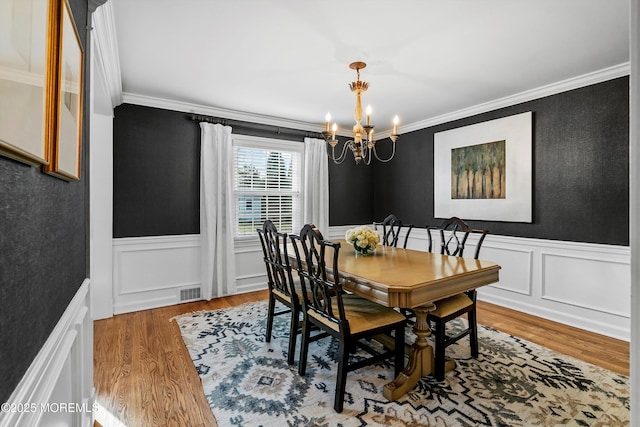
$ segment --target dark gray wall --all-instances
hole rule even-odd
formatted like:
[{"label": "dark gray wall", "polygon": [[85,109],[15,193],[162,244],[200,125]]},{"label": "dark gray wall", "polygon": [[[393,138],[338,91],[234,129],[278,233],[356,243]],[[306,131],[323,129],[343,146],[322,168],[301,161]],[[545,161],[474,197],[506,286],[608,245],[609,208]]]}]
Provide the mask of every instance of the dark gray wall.
[{"label": "dark gray wall", "polygon": [[114,157],[114,237],[128,237],[190,234],[199,233],[199,196],[200,130],[198,124],[187,120],[185,114],[165,110],[126,104],[115,108],[113,153]]},{"label": "dark gray wall", "polygon": [[402,135],[399,141],[396,157],[392,162],[375,165],[374,182],[374,219],[380,221],[391,211],[406,222],[421,226],[437,224],[442,221],[433,217],[433,141],[434,133],[527,111],[533,111],[533,223],[519,223],[468,221],[474,226],[487,228],[494,234],[608,244],[629,245],[629,78],[623,77],[617,79],[547,97]]},{"label": "dark gray wall", "polygon": [[[628,156],[628,78],[625,77],[402,135],[398,143],[396,157],[390,163],[375,163],[370,166],[356,165],[349,156],[341,166],[330,163],[330,225],[349,225],[381,221],[390,211],[418,227],[441,222],[433,217],[433,135],[437,132],[532,110],[534,117],[533,153],[534,169],[533,224],[471,221],[472,225],[485,227],[495,234],[538,238],[626,245],[628,241]],[[114,140],[114,237],[199,233],[199,126],[183,113],[124,104],[116,109]],[[284,136],[265,131],[255,131],[234,127],[234,132],[279,138]],[[386,141],[379,141],[383,150]]]},{"label": "dark gray wall", "polygon": [[[128,104],[123,104],[115,109],[114,130],[114,238],[199,233],[199,211],[200,129],[199,123],[191,120],[186,113]],[[332,224],[354,224],[369,221],[372,216],[372,169],[354,165],[352,160],[348,159],[343,165],[330,164],[330,203]],[[304,132],[287,133],[287,129],[256,128],[232,122],[233,132],[239,134],[303,142]],[[342,200],[350,200],[351,207],[343,206]]]},{"label": "dark gray wall", "polygon": [[[336,164],[329,160],[329,181],[330,207],[329,211],[330,225],[354,225],[372,222],[373,212],[374,191],[373,186],[374,168],[362,164],[356,165],[352,153],[347,153],[347,157],[342,164]],[[346,138],[339,138],[342,144]]]},{"label": "dark gray wall", "polygon": [[[42,173],[37,169],[0,156],[0,331],[0,402],[6,402],[39,351],[88,273],[88,235],[87,231],[88,215],[88,123],[85,119],[83,135],[83,168],[81,172],[82,181],[69,183]],[[85,53],[86,64],[91,54],[87,51],[86,25],[87,13],[87,0],[69,0]],[[88,117],[88,99],[85,98],[84,118]],[[90,77],[85,73],[85,94]]]}]

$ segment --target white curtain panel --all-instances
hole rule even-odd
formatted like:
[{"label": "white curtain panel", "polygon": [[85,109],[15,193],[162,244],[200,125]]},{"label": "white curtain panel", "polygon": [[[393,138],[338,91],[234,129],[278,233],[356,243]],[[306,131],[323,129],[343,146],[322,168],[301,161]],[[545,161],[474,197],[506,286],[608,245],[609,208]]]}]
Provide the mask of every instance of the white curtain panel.
[{"label": "white curtain panel", "polygon": [[200,219],[202,286],[203,297],[209,300],[216,297],[235,294],[236,290],[235,278],[234,235],[233,220],[232,175],[233,150],[232,146],[231,127],[201,122],[201,158]]},{"label": "white curtain panel", "polygon": [[304,191],[303,219],[304,223],[313,223],[327,239],[329,224],[329,188],[328,165],[328,158],[324,140],[311,138],[304,138],[305,148]]}]

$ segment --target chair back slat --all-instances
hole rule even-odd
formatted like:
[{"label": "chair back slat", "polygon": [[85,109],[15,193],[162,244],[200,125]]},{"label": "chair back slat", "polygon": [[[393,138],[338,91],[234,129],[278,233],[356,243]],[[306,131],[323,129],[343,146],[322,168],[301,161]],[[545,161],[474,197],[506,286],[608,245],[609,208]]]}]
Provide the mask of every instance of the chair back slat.
[{"label": "chair back slat", "polygon": [[[343,291],[339,282],[338,259],[340,244],[335,242],[325,241],[319,230],[312,224],[306,224],[302,229],[299,235],[290,235],[296,257],[296,264],[301,281],[304,311],[308,313],[311,312],[340,328],[348,327],[346,320],[342,298]],[[326,270],[328,263],[331,267],[330,271]]]},{"label": "chair back slat", "polygon": [[[411,232],[413,225],[404,224],[396,215],[390,214],[385,218],[381,224],[383,229],[382,238],[382,245],[397,247],[400,235],[400,232],[403,227],[406,228],[406,232],[403,247],[406,248],[410,232]],[[374,223],[374,228],[377,228],[378,223]]]},{"label": "chair back slat", "polygon": [[293,278],[291,265],[289,261],[287,247],[287,234],[278,232],[272,221],[266,220],[263,225],[262,229],[256,229],[259,235],[264,257],[268,278],[268,284],[271,290],[276,290],[291,298],[295,296],[295,289],[293,289]]},{"label": "chair back slat", "polygon": [[434,245],[432,232],[439,232],[440,240],[440,254],[463,257],[468,237],[472,234],[479,235],[474,254],[474,259],[478,259],[481,248],[488,231],[483,229],[474,229],[467,225],[464,221],[457,217],[453,217],[446,220],[439,226],[427,226],[428,246],[428,251],[431,252],[434,250],[433,245]]}]

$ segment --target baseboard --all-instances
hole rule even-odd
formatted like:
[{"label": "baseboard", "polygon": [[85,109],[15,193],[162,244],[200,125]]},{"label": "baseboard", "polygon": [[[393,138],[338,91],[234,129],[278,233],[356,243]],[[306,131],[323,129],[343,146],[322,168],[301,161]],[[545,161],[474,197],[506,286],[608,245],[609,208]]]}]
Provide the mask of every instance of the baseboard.
[{"label": "baseboard", "polygon": [[90,291],[89,280],[85,279],[50,335],[7,402],[3,403],[9,411],[0,411],[0,427],[54,425],[77,426],[89,427],[93,425],[95,410],[95,392],[93,386],[93,324],[90,313]]},{"label": "baseboard", "polygon": [[484,294],[480,290],[477,297],[478,300],[504,307],[517,311],[556,322],[592,332],[609,337],[629,342],[630,340],[630,329],[623,326],[619,326],[593,320],[585,317],[568,314],[558,310],[552,310],[542,307],[495,295],[488,295]]},{"label": "baseboard", "polygon": [[268,285],[266,281],[258,283],[253,283],[248,285],[242,286],[238,286],[236,290],[236,294],[242,294],[247,293],[264,290],[268,289]]},{"label": "baseboard", "polygon": [[[135,312],[173,305],[179,304],[180,302],[176,296],[168,296],[155,298],[151,298],[143,293],[135,300],[128,302],[121,302],[114,304],[113,311],[114,315]],[[177,283],[176,289],[181,286]]]}]

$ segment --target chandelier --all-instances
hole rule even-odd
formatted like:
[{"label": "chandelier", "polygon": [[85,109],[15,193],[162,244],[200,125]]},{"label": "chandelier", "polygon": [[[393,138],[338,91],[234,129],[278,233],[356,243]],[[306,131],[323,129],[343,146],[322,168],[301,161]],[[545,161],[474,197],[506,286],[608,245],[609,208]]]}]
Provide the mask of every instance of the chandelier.
[{"label": "chandelier", "polygon": [[363,160],[365,164],[369,165],[373,157],[382,162],[388,162],[395,156],[395,144],[398,138],[397,129],[399,120],[397,114],[393,120],[393,132],[389,137],[392,144],[392,151],[390,157],[383,159],[378,156],[376,149],[376,143],[373,131],[374,127],[371,123],[371,105],[366,108],[366,124],[361,125],[363,109],[362,111],[361,94],[368,89],[368,83],[360,80],[360,70],[366,67],[366,63],[362,62],[353,62],[348,66],[352,69],[356,70],[357,76],[357,81],[351,83],[349,86],[352,92],[356,94],[355,121],[356,123],[353,127],[353,137],[345,142],[338,157],[335,149],[338,143],[336,138],[337,124],[335,123],[331,124],[331,115],[327,112],[326,119],[326,127],[322,134],[324,138],[331,148],[331,154],[329,154],[335,164],[341,164],[345,159],[348,148],[353,154],[356,164],[358,164]]}]

